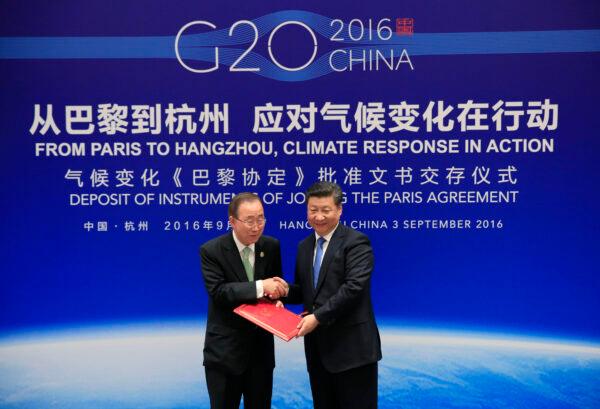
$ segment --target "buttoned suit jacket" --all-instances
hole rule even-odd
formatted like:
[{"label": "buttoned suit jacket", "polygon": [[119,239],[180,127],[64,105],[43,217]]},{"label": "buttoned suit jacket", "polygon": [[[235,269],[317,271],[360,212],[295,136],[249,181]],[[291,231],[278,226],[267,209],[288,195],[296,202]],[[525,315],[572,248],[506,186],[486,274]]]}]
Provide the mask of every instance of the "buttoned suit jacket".
[{"label": "buttoned suit jacket", "polygon": [[340,223],[332,236],[322,261],[316,289],[313,284],[313,263],[315,244],[315,237],[314,233],[299,243],[296,260],[295,283],[289,287],[288,302],[303,304],[306,311],[315,315],[320,324],[313,332],[305,336],[304,341],[308,370],[314,365],[316,359],[320,359],[326,370],[332,373],[337,373],[378,361],[382,358],[380,338],[373,311],[370,289],[374,260],[371,244],[367,236]]},{"label": "buttoned suit jacket", "polygon": [[[204,350],[204,366],[217,368],[234,375],[239,375],[245,371],[252,362],[259,362],[266,366],[275,367],[273,336],[267,332],[234,313],[233,309],[242,304],[256,302],[256,283],[248,280],[240,255],[231,232],[206,242],[200,249],[201,267],[205,285],[208,295],[208,308]],[[254,280],[260,280],[282,275],[280,248],[279,241],[271,237],[262,235],[255,245]]]}]

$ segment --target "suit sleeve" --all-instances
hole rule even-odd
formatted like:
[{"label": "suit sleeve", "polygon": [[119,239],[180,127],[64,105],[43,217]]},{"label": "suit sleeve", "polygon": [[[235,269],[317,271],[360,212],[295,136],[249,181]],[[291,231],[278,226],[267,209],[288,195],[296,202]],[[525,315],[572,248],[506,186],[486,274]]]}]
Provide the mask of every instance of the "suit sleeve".
[{"label": "suit sleeve", "polygon": [[202,272],[207,291],[217,305],[227,308],[234,308],[243,303],[256,301],[256,282],[231,282],[227,280],[221,264],[204,246],[200,251]]},{"label": "suit sleeve", "polygon": [[345,252],[345,278],[342,284],[333,296],[328,299],[328,301],[314,312],[315,316],[321,325],[328,326],[335,322],[335,320],[355,305],[363,295],[370,279],[374,263],[373,251],[369,240],[367,236],[361,234],[355,242],[346,247]]},{"label": "suit sleeve", "polygon": [[296,304],[301,304],[303,301],[302,292],[300,283],[299,270],[299,265],[298,267],[300,256],[300,252],[299,249],[297,254],[296,261],[294,277],[294,283],[289,285],[289,291],[287,296],[284,300],[285,303]]},{"label": "suit sleeve", "polygon": [[273,268],[271,277],[276,276],[282,278],[283,276],[281,254],[279,241],[275,240],[275,253],[274,266]]}]

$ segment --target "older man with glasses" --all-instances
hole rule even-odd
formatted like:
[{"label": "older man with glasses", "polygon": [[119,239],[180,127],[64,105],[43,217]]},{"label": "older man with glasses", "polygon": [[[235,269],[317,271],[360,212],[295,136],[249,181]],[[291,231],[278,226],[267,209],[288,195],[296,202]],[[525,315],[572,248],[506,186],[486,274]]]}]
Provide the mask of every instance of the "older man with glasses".
[{"label": "older man with glasses", "polygon": [[275,365],[273,335],[233,313],[233,309],[243,303],[251,303],[265,297],[275,300],[285,295],[288,288],[287,283],[281,279],[282,271],[279,241],[271,237],[262,235],[266,222],[263,206],[259,197],[252,193],[241,193],[233,197],[228,210],[232,232],[211,240],[201,246],[200,252],[202,273],[209,298],[207,323],[204,348],[204,362],[207,386],[212,408],[227,409],[238,408],[243,395],[245,409],[271,408],[273,370]]}]

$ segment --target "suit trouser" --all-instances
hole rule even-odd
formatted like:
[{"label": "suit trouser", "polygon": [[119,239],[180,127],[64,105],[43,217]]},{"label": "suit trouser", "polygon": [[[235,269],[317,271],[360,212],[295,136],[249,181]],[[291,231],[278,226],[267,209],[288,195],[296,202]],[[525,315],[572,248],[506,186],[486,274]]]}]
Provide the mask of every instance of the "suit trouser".
[{"label": "suit trouser", "polygon": [[240,404],[241,397],[244,396],[244,409],[271,409],[271,403],[273,376],[273,368],[260,365],[250,365],[245,372],[240,375],[235,375],[229,374],[219,369],[205,367],[206,380],[211,404],[211,409],[238,409]]},{"label": "suit trouser", "polygon": [[309,370],[309,374],[314,406],[315,409],[347,409],[351,408],[362,409],[377,409],[378,367],[377,362],[337,373],[333,373],[329,372],[324,368],[319,359],[315,359],[314,363]]}]

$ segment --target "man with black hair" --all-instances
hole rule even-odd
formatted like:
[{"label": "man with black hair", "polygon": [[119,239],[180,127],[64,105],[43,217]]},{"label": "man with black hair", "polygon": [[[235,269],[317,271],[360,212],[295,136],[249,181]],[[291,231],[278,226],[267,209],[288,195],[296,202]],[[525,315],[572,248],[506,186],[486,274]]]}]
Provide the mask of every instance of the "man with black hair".
[{"label": "man with black hair", "polygon": [[368,409],[377,407],[377,393],[378,361],[382,358],[379,331],[376,324],[371,301],[370,286],[374,260],[371,244],[367,236],[339,223],[342,212],[342,190],[337,184],[328,182],[317,182],[307,189],[306,196],[308,222],[315,231],[298,245],[295,273],[295,283],[289,287],[288,302],[303,303],[307,314],[299,325],[299,336],[304,336],[305,351],[315,409],[344,409],[353,408]]}]

